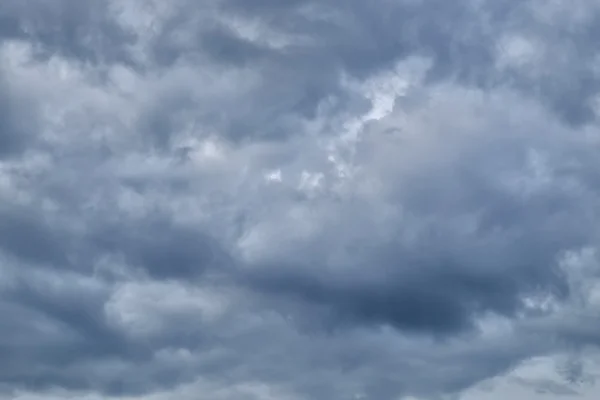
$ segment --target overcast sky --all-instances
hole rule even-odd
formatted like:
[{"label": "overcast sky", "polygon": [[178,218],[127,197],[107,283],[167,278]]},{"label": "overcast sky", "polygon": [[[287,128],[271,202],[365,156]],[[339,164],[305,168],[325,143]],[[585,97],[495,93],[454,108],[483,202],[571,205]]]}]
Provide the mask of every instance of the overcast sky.
[{"label": "overcast sky", "polygon": [[599,399],[600,366],[600,83],[600,0],[1,0],[0,5],[0,400],[486,400]]}]

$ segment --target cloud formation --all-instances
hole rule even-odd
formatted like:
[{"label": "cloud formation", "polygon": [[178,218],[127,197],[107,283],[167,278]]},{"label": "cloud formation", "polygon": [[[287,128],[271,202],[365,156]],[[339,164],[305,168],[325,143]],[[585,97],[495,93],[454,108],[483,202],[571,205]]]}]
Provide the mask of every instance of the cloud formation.
[{"label": "cloud formation", "polygon": [[594,396],[599,361],[599,208],[598,52],[594,47],[600,8],[590,1],[411,0],[362,2],[245,0],[189,1],[7,0],[0,8],[0,399],[298,399],[483,399],[544,395]]}]

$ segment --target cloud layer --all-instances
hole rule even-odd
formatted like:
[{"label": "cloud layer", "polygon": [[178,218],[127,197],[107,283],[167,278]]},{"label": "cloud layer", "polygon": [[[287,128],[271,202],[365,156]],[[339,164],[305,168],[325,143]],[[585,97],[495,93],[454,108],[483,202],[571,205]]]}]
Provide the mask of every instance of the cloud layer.
[{"label": "cloud layer", "polygon": [[591,394],[599,363],[599,225],[600,131],[597,126],[600,65],[595,43],[600,7],[595,1],[379,0],[375,1],[245,0],[189,1],[7,0],[0,9],[0,399],[291,399],[451,399],[526,397],[535,392],[558,396]]}]

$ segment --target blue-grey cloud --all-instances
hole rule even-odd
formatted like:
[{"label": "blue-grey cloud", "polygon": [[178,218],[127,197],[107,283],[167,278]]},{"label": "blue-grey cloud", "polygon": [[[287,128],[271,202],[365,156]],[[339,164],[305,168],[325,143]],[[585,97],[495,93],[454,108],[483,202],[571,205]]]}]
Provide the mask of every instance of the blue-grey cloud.
[{"label": "blue-grey cloud", "polygon": [[535,357],[572,353],[569,363],[559,368],[565,382],[517,377],[520,386],[576,396],[578,382],[591,376],[580,361],[584,350],[597,346],[598,211],[598,57],[593,45],[600,8],[588,2],[422,1],[331,2],[250,0],[188,1],[6,1],[0,5],[0,311],[0,398],[87,396],[123,398],[193,398],[198,392],[215,399],[397,399],[407,395],[430,400],[460,393],[476,384],[497,377]]}]

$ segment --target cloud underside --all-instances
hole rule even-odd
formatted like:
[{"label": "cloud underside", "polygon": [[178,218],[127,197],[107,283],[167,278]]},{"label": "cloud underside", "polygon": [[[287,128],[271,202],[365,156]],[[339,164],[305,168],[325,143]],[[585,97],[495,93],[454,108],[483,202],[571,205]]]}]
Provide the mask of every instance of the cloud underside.
[{"label": "cloud underside", "polygon": [[588,1],[392,1],[358,2],[246,0],[191,1],[7,0],[0,9],[0,398],[243,399],[437,399],[457,395],[542,358],[558,377],[520,376],[511,379],[513,387],[558,395],[576,395],[595,377],[594,348],[600,341],[598,272],[600,134],[597,125],[600,66],[595,44],[600,8]]}]

